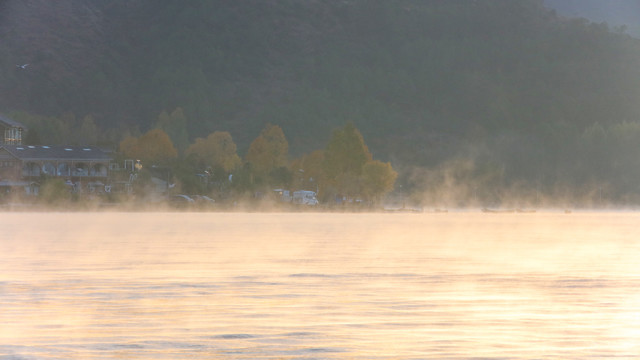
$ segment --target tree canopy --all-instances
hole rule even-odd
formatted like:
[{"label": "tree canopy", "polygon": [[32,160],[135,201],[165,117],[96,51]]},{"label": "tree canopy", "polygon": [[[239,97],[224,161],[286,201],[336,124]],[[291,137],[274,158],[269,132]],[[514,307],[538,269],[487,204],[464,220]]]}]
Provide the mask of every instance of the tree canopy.
[{"label": "tree canopy", "polygon": [[253,168],[257,173],[266,174],[275,169],[288,165],[288,142],[280,126],[267,124],[260,134],[251,144],[247,152],[246,161],[252,164]]},{"label": "tree canopy", "polygon": [[241,160],[237,153],[236,145],[233,141],[230,132],[217,131],[210,134],[205,138],[197,138],[194,143],[189,146],[185,152],[185,156],[194,156],[199,166],[203,168],[221,169],[227,173],[241,165]]},{"label": "tree canopy", "polygon": [[120,151],[127,157],[141,160],[144,164],[151,165],[165,165],[171,160],[176,158],[178,154],[169,137],[165,132],[159,129],[152,129],[138,138],[132,137],[125,138],[120,144]]},{"label": "tree canopy", "polygon": [[158,118],[157,128],[162,130],[167,134],[178,151],[184,151],[189,144],[189,137],[187,127],[187,120],[184,111],[180,106],[170,113],[165,111],[161,112]]},{"label": "tree canopy", "polygon": [[361,134],[354,124],[349,121],[343,128],[334,130],[324,152],[324,170],[330,181],[335,179],[342,174],[347,174],[360,175],[365,164],[373,158],[367,147]]},{"label": "tree canopy", "polygon": [[362,192],[365,197],[375,202],[379,202],[380,198],[387,193],[393,190],[396,179],[398,174],[393,169],[390,163],[384,163],[377,160],[367,162],[363,167],[362,182]]}]

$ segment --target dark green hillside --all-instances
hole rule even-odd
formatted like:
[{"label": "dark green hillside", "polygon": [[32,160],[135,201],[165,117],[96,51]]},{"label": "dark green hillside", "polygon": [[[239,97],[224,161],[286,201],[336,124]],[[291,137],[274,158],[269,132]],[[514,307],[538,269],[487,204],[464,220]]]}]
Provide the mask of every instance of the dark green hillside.
[{"label": "dark green hillside", "polygon": [[[216,130],[229,131],[243,153],[267,122],[282,126],[294,156],[324,147],[332,129],[352,120],[361,131],[376,158],[390,160],[400,169],[416,165],[434,167],[460,157],[472,159],[478,169],[494,169],[502,184],[534,182],[551,187],[560,182],[569,184],[612,183],[625,176],[624,192],[640,192],[624,161],[616,168],[619,173],[602,173],[587,153],[594,150],[605,163],[624,158],[611,146],[589,149],[589,132],[597,123],[612,142],[617,125],[640,121],[640,41],[601,25],[559,17],[539,0],[446,0],[243,1],[71,0],[2,0],[0,8],[0,60],[0,110],[59,117],[72,112],[79,119],[91,114],[100,127],[117,135],[125,129],[144,132],[156,124],[160,112],[182,107],[186,113],[190,138],[203,137]],[[623,151],[640,154],[639,148],[630,146]],[[18,69],[15,64],[30,63],[26,69]]]}]

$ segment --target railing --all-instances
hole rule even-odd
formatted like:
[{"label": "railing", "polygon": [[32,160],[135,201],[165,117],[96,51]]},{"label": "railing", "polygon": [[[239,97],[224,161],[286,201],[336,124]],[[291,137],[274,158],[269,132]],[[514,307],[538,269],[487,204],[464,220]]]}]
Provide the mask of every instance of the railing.
[{"label": "railing", "polygon": [[85,170],[83,171],[67,171],[63,172],[57,171],[58,172],[49,173],[39,170],[32,170],[22,171],[22,177],[38,177],[42,175],[46,175],[56,177],[101,177],[105,178],[108,177],[108,172],[104,172],[98,171],[90,172]]}]

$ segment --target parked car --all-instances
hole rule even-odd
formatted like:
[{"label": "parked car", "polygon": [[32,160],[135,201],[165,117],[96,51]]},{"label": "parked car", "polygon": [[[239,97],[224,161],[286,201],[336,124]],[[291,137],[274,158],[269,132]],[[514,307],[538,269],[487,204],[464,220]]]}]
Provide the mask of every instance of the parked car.
[{"label": "parked car", "polygon": [[174,196],[170,196],[167,200],[170,205],[174,207],[180,208],[184,208],[189,207],[195,205],[195,200],[190,197],[191,196],[185,195],[172,195]]},{"label": "parked car", "polygon": [[294,192],[292,202],[295,204],[299,204],[313,206],[318,205],[318,201],[316,197],[316,193],[314,191],[300,190]]},{"label": "parked car", "polygon": [[191,195],[191,197],[195,202],[196,206],[204,208],[211,207],[215,204],[215,200],[207,196],[203,195]]}]

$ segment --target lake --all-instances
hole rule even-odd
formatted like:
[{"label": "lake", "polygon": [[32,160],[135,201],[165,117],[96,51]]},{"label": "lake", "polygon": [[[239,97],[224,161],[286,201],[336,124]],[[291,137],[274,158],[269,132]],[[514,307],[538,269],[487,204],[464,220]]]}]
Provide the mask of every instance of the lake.
[{"label": "lake", "polygon": [[0,213],[0,359],[487,359],[539,359],[636,358],[640,352],[640,216],[639,212],[582,213],[484,214],[470,211],[435,214],[265,213]]}]

